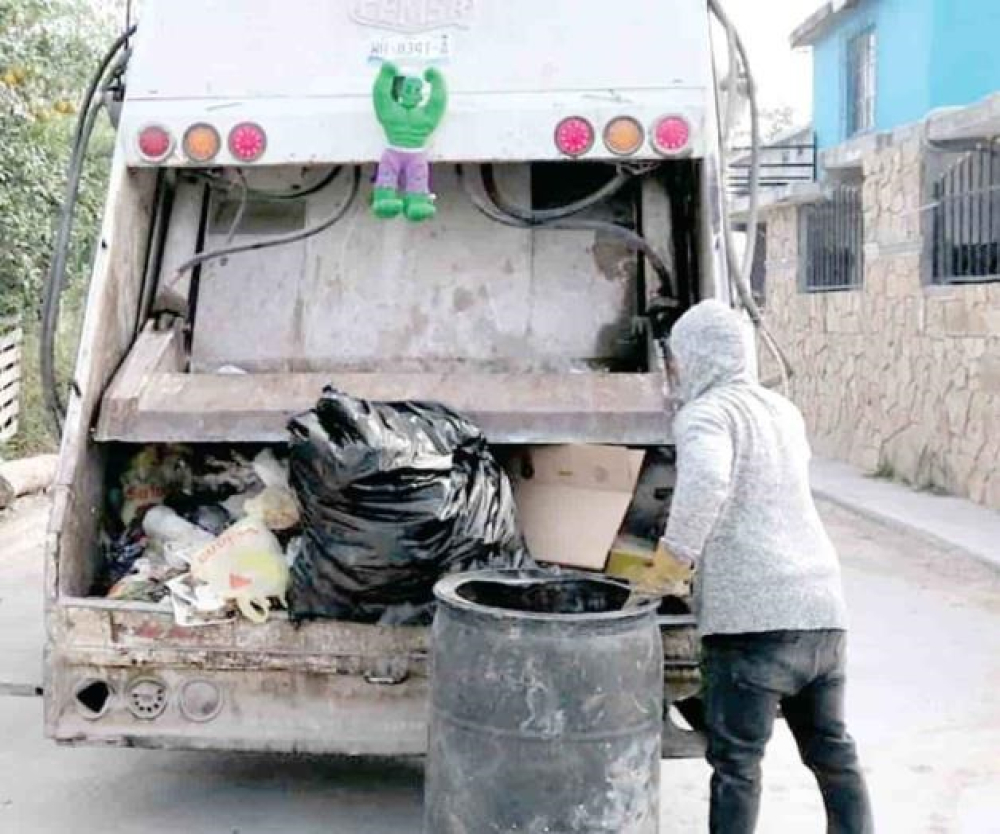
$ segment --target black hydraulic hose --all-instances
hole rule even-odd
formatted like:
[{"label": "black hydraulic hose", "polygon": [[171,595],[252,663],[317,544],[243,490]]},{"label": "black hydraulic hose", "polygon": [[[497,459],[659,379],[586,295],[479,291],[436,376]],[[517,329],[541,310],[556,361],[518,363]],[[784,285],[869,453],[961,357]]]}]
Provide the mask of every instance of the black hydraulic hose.
[{"label": "black hydraulic hose", "polygon": [[[303,199],[316,194],[323,190],[333,182],[342,170],[342,166],[333,166],[318,182],[301,191],[273,192],[248,186],[248,194],[257,200],[281,202],[288,202]],[[231,190],[232,185],[221,176],[198,172],[195,177],[206,182],[214,189]]]},{"label": "black hydraulic hose", "polygon": [[73,224],[87,148],[98,116],[103,105],[95,100],[112,64],[137,29],[137,25],[132,25],[119,35],[102,59],[87,88],[82,101],[73,140],[64,199],[58,223],[52,261],[44,287],[41,313],[40,366],[44,402],[57,432],[61,433],[65,408],[59,393],[55,369],[55,343],[62,294],[65,288],[66,266]]},{"label": "black hydraulic hose", "polygon": [[137,24],[133,24],[118,36],[106,53],[93,76],[81,101],[80,111],[81,116],[78,120],[74,137],[73,146],[74,150],[79,146],[83,132],[83,116],[88,110],[105,76],[110,65],[137,30]]},{"label": "black hydraulic hose", "polygon": [[351,190],[346,200],[330,216],[314,226],[297,232],[274,237],[267,240],[246,244],[227,246],[197,254],[179,266],[170,283],[174,284],[187,272],[200,264],[237,254],[296,243],[316,235],[330,228],[343,218],[354,202],[360,190],[361,176],[360,167],[354,167]]},{"label": "black hydraulic hose", "polygon": [[760,134],[760,116],[754,76],[743,40],[719,0],[708,0],[709,9],[724,28],[729,42],[731,87],[727,104],[727,121],[731,116],[731,106],[735,93],[737,67],[734,63],[734,55],[742,65],[747,84],[751,122],[751,152],[748,221],[745,235],[746,239],[742,267],[736,256],[732,222],[727,208],[724,208],[723,224],[726,241],[726,256],[730,272],[742,304],[759,332],[762,340],[772,354],[778,366],[785,393],[789,393],[789,383],[794,373],[791,363],[767,325],[753,295],[750,284],[756,246],[759,206],[760,162],[761,139]]},{"label": "black hydraulic hose", "polygon": [[[527,211],[510,206],[496,190],[491,191],[484,176],[483,181],[485,195],[477,193],[461,167],[456,168],[467,195],[477,210],[491,220],[514,228],[525,229],[539,228],[572,231],[590,231],[609,234],[619,239],[631,249],[642,253],[660,279],[660,292],[664,306],[679,306],[679,300],[675,278],[660,256],[644,237],[631,230],[610,222],[584,220],[530,221],[523,218]],[[520,217],[514,214],[511,210],[519,211]]]},{"label": "black hydraulic hose", "polygon": [[[44,287],[41,317],[40,352],[40,367],[44,402],[51,416],[57,433],[61,433],[65,409],[59,390],[55,367],[55,344],[61,305],[61,297],[65,287],[67,258],[85,157],[85,153],[74,151],[71,160],[67,187],[56,236],[56,242],[48,277]],[[81,134],[82,143],[88,143],[98,116],[103,108],[102,104],[93,104],[82,120],[84,128]]]},{"label": "black hydraulic hose", "polygon": [[276,193],[261,189],[250,188],[250,194],[256,198],[264,200],[283,201],[296,201],[317,194],[331,184],[338,176],[343,167],[338,165],[332,167],[328,173],[315,184],[299,191],[290,191],[282,193]]},{"label": "black hydraulic hose", "polygon": [[518,207],[503,198],[497,184],[493,164],[484,164],[480,168],[484,185],[488,193],[499,195],[494,201],[504,212],[534,225],[545,222],[565,219],[580,213],[608,199],[616,194],[632,181],[634,175],[621,169],[603,186],[591,194],[581,199],[557,208],[537,210]]}]

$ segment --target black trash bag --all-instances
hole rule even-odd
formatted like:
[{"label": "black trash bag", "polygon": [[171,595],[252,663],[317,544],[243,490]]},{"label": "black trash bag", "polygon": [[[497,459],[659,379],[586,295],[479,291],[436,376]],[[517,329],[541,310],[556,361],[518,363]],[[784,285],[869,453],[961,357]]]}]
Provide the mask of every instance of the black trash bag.
[{"label": "black trash bag", "polygon": [[442,405],[416,402],[383,403],[362,401],[328,388],[314,410],[291,420],[290,482],[302,508],[304,530],[301,552],[293,565],[289,599],[292,618],[300,620],[319,617],[394,624],[428,622],[433,614],[433,585],[445,573],[491,567],[532,567],[519,528],[510,480],[490,452],[481,430],[463,417]]}]

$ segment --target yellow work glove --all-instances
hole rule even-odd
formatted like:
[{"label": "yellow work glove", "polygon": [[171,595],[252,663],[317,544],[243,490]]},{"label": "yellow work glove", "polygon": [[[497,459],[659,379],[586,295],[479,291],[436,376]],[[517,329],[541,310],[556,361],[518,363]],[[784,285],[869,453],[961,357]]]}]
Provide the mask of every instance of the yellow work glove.
[{"label": "yellow work glove", "polygon": [[690,589],[690,584],[694,574],[694,565],[673,555],[661,541],[658,546],[653,562],[633,585],[632,597],[652,598],[670,596],[686,596]]}]

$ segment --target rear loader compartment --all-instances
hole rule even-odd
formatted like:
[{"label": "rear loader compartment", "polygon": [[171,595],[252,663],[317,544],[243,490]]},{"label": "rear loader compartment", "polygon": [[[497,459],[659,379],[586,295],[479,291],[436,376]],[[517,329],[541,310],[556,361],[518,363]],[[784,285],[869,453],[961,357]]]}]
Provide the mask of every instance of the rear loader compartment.
[{"label": "rear loader compartment", "polygon": [[[154,603],[106,599],[99,584],[104,553],[98,539],[99,524],[90,543],[75,539],[73,549],[82,563],[61,574],[62,592],[48,610],[49,648],[46,693],[50,734],[57,742],[194,749],[270,750],[361,755],[422,755],[426,744],[429,628],[416,626],[388,626],[318,620],[294,623],[284,611],[274,610],[264,625],[237,616],[221,624],[192,627],[178,626],[168,600]],[[696,645],[690,611],[683,600],[669,600],[661,619],[665,647],[664,674],[671,702],[689,697],[697,692]],[[646,536],[662,523],[663,486],[669,479],[669,459],[658,459],[645,469],[625,530]],[[99,520],[110,511],[105,497],[115,489],[110,474],[121,469],[121,458],[137,448],[103,443],[98,448],[108,478],[102,484]],[[520,446],[496,450],[512,466],[523,457]]]}]

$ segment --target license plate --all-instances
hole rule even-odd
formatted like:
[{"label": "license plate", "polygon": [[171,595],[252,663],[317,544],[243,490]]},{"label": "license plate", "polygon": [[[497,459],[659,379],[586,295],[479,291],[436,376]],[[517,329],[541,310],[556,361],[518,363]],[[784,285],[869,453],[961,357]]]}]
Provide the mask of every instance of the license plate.
[{"label": "license plate", "polygon": [[388,36],[377,38],[370,43],[369,60],[373,62],[384,61],[446,61],[452,57],[454,36],[447,33],[426,36]]}]

